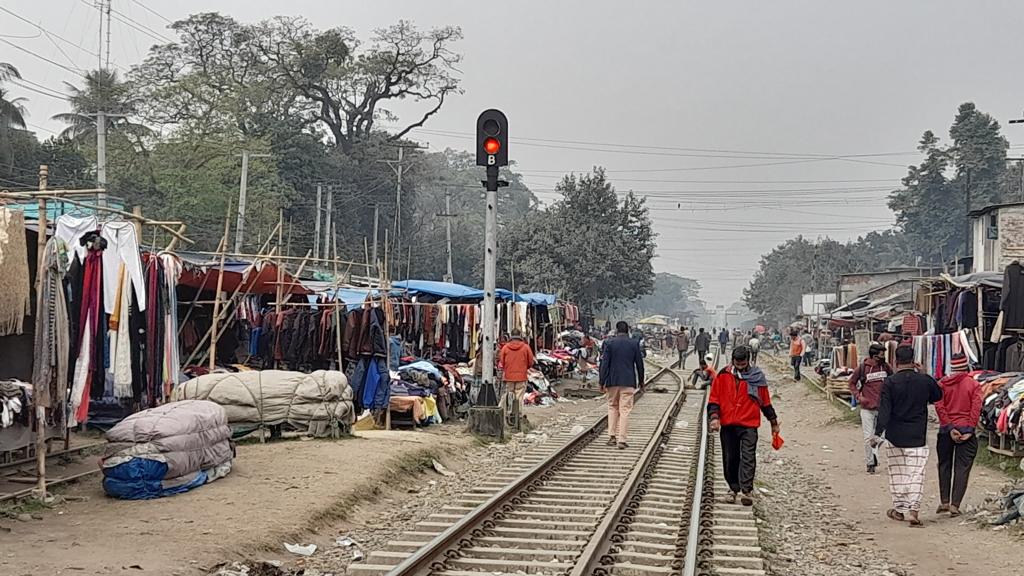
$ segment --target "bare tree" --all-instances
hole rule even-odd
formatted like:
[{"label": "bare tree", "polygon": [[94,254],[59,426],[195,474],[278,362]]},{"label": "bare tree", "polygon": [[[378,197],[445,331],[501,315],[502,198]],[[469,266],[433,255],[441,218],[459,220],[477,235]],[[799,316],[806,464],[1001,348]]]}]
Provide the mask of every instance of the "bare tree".
[{"label": "bare tree", "polygon": [[398,117],[387,106],[402,99],[424,104],[426,108],[414,121],[405,123],[388,137],[393,140],[402,138],[413,129],[421,126],[440,109],[449,95],[461,93],[456,66],[462,57],[451,51],[450,44],[462,38],[459,27],[447,26],[424,32],[405,21],[376,31],[366,49],[362,50],[352,31],[344,27],[318,32],[302,19],[278,18],[259,35],[261,48],[267,59],[300,95],[314,105],[313,117],[327,126],[337,145],[346,155],[351,152],[355,143],[369,135],[378,120],[397,121]]}]

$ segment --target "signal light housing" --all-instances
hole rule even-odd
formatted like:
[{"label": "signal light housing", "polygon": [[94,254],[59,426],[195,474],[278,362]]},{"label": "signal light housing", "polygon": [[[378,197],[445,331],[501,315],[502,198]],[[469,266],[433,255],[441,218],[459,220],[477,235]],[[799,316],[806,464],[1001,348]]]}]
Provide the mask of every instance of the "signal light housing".
[{"label": "signal light housing", "polygon": [[491,109],[483,112],[478,118],[476,136],[477,165],[484,166],[508,166],[508,125],[506,116],[500,111],[495,109]]}]

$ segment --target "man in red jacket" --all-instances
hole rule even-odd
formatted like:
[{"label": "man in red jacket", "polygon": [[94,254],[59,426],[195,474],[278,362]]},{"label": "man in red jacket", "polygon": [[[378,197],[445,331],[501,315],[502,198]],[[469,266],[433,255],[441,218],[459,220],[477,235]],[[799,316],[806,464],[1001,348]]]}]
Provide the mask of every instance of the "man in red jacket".
[{"label": "man in red jacket", "polygon": [[879,344],[872,344],[869,349],[869,356],[851,375],[848,382],[850,391],[859,406],[863,432],[866,468],[869,474],[875,474],[877,469],[877,447],[873,447],[867,442],[874,434],[877,419],[882,387],[885,379],[893,372],[884,359],[885,348]]},{"label": "man in red jacket", "polygon": [[506,394],[512,394],[516,405],[507,407],[511,410],[511,417],[515,420],[512,424],[518,427],[518,417],[522,409],[522,405],[525,394],[528,377],[528,371],[535,363],[535,357],[529,345],[525,342],[521,333],[517,331],[512,333],[512,338],[501,348],[499,356],[499,364],[503,371],[503,379],[505,386]]},{"label": "man in red jacket", "polygon": [[756,468],[756,449],[762,412],[770,422],[773,433],[778,433],[780,428],[776,413],[772,405],[766,378],[760,368],[750,365],[750,349],[745,346],[739,346],[732,351],[732,364],[722,369],[713,380],[707,406],[710,432],[720,432],[724,475],[730,491],[726,498],[726,503],[735,503],[737,493],[742,493],[741,501],[744,506],[753,506],[753,485]]},{"label": "man in red jacket", "polygon": [[960,506],[967,489],[969,477],[978,448],[978,441],[975,433],[980,417],[982,402],[981,385],[968,374],[969,365],[966,357],[961,354],[951,357],[952,373],[938,381],[943,393],[942,399],[935,404],[940,426],[937,443],[938,466],[941,503],[936,513],[949,512],[952,517],[960,516]]}]

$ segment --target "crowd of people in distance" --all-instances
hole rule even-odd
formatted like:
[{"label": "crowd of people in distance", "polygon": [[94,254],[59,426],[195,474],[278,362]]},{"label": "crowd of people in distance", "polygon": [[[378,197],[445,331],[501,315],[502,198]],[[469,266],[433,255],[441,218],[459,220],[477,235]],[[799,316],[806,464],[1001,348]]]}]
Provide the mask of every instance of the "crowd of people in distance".
[{"label": "crowd of people in distance", "polygon": [[[864,440],[863,458],[868,475],[878,474],[880,450],[884,450],[892,505],[886,512],[888,518],[916,527],[923,526],[919,513],[924,495],[925,470],[932,449],[928,440],[928,406],[933,404],[940,424],[934,443],[939,477],[940,496],[937,514],[962,515],[961,508],[979,445],[976,434],[981,412],[981,385],[971,376],[968,358],[962,353],[951,358],[952,373],[937,381],[915,364],[913,347],[904,344],[896,347],[894,367],[885,361],[885,347],[873,342],[868,355],[849,378],[850,391],[859,410]],[[664,334],[664,349],[675,351],[679,369],[684,369],[691,353],[697,356],[699,367],[694,371],[693,384],[699,388],[710,385],[707,403],[708,430],[719,435],[724,477],[729,487],[725,502],[753,506],[758,432],[763,418],[770,422],[774,447],[780,445],[780,421],[772,403],[766,375],[757,365],[758,354],[766,342],[776,350],[785,349],[782,336],[778,331],[762,333],[684,328]],[[644,386],[643,339],[634,336],[625,322],[618,322],[614,336],[603,343],[599,384],[607,396],[609,415],[609,444],[626,449],[629,417],[636,388]],[[791,330],[786,343],[794,380],[802,379],[801,368],[812,363],[816,350],[814,339],[807,330]],[[727,365],[717,371],[713,343],[718,345],[717,353],[730,359]]]}]

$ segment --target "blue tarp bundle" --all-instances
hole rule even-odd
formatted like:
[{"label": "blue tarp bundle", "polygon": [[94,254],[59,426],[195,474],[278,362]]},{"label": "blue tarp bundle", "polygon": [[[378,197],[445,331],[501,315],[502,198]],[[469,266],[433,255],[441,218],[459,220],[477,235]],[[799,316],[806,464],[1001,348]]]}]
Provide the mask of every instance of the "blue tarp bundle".
[{"label": "blue tarp bundle", "polygon": [[165,487],[164,480],[168,470],[168,466],[165,462],[141,458],[134,458],[126,462],[113,467],[104,469],[103,489],[108,495],[116,498],[134,500],[154,499],[185,492],[206,483],[208,476],[205,471],[198,471],[193,478],[186,482]]}]

